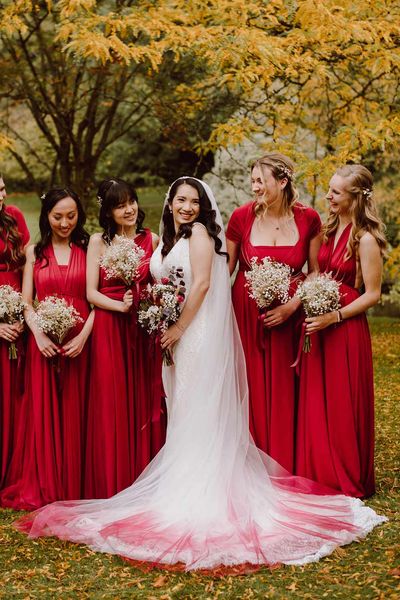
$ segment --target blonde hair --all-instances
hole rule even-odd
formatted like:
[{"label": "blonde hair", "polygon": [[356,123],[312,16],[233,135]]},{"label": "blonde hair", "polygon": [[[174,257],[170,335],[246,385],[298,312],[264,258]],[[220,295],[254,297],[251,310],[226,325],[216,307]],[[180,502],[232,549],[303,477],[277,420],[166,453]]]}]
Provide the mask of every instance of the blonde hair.
[{"label": "blonde hair", "polygon": [[[283,195],[283,206],[285,213],[289,213],[294,204],[297,202],[299,195],[293,181],[294,175],[294,164],[292,160],[281,153],[276,152],[274,153],[268,153],[255,161],[251,166],[251,171],[257,166],[260,170],[262,179],[264,183],[264,171],[267,167],[271,172],[276,181],[288,180],[282,191]],[[268,207],[266,199],[255,206],[255,212],[256,216],[260,216],[266,214]]]},{"label": "blonde hair", "polygon": [[[378,214],[377,208],[373,196],[373,177],[369,170],[361,164],[349,164],[341,167],[334,173],[344,178],[347,184],[346,191],[351,196],[352,202],[350,210],[352,221],[352,227],[347,246],[345,261],[358,252],[358,248],[362,235],[367,232],[374,236],[379,246],[382,256],[386,256],[386,248],[387,244],[384,232],[385,227]],[[339,224],[339,215],[330,212],[327,220],[322,229],[324,243],[326,242],[329,236],[335,232]]]}]

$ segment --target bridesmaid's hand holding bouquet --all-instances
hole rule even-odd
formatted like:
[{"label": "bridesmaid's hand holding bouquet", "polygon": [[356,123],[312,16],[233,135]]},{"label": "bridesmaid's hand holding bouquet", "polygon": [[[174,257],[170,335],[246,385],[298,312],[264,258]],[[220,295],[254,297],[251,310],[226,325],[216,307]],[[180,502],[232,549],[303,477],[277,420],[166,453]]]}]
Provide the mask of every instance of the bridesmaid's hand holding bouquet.
[{"label": "bridesmaid's hand holding bouquet", "polygon": [[[309,352],[311,348],[310,334],[334,323],[338,322],[338,314],[341,321],[340,308],[340,290],[339,283],[334,279],[330,273],[324,273],[310,278],[299,284],[295,295],[299,298],[302,303],[306,317],[306,334],[304,338],[303,349],[305,352]],[[323,319],[316,319],[322,315]]]},{"label": "bridesmaid's hand holding bouquet", "polygon": [[10,342],[9,351],[9,359],[17,359],[17,350],[15,342],[22,331],[24,318],[23,313],[25,306],[21,293],[17,291],[10,285],[2,285],[0,288],[0,337]]},{"label": "bridesmaid's hand holding bouquet", "polygon": [[[140,300],[138,314],[138,321],[143,328],[150,334],[154,334],[160,336],[172,325],[177,322],[181,313],[186,291],[184,280],[184,273],[182,268],[178,268],[172,267],[168,277],[162,278],[161,282],[150,285],[143,292]],[[171,349],[163,349],[163,363],[169,367],[174,364]]]}]

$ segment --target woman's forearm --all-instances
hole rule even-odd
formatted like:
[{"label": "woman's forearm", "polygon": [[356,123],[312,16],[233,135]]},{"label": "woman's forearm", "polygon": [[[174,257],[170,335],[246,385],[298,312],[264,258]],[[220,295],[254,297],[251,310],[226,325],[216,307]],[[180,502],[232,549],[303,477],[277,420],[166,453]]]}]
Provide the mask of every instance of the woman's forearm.
[{"label": "woman's forearm", "polygon": [[353,317],[364,312],[373,306],[379,301],[380,297],[380,291],[369,291],[371,292],[366,292],[352,302],[346,306],[340,309],[341,314],[344,319]]},{"label": "woman's forearm", "polygon": [[93,327],[95,314],[95,310],[93,309],[86,320],[81,332],[86,338],[86,340],[89,336],[91,332]]},{"label": "woman's forearm", "polygon": [[40,332],[41,331],[37,325],[35,316],[35,312],[32,305],[28,303],[25,309],[24,310],[24,319],[29,328],[34,336],[36,336],[38,332]]},{"label": "woman's forearm", "polygon": [[90,303],[96,307],[107,310],[118,312],[124,312],[124,302],[112,299],[97,290],[88,290],[87,294],[87,298]]}]

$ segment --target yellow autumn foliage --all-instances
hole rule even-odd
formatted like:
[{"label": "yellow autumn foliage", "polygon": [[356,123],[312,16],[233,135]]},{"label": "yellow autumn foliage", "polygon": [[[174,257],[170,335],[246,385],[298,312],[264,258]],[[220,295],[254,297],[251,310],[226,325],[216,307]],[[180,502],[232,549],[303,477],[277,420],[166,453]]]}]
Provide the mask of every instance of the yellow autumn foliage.
[{"label": "yellow autumn foliage", "polygon": [[175,87],[173,100],[180,127],[186,118],[192,128],[206,106],[210,93],[230,94],[239,99],[233,113],[211,122],[207,136],[197,140],[195,145],[199,152],[213,151],[240,143],[245,139],[258,134],[265,137],[265,146],[289,151],[295,157],[308,186],[314,189],[317,180],[323,182],[335,163],[361,159],[374,153],[392,156],[400,150],[400,101],[398,95],[400,60],[400,4],[386,0],[272,0],[268,2],[235,0],[138,0],[133,3],[124,1],[66,0],[45,3],[34,0],[5,0],[0,6],[0,38],[11,44],[19,36],[28,36],[35,22],[42,18],[45,27],[47,13],[52,16],[47,26],[73,64],[126,65],[127,70],[145,65],[149,78],[163,70],[166,61],[173,60],[177,65],[190,57],[201,71],[202,77]]}]

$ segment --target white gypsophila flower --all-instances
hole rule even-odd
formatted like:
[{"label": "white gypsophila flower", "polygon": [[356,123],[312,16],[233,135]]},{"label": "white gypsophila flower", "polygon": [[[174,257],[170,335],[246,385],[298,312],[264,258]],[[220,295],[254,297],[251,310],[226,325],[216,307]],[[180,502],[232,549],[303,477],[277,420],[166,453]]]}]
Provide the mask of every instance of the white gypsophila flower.
[{"label": "white gypsophila flower", "polygon": [[38,304],[35,313],[35,318],[37,326],[57,343],[61,344],[68,332],[76,325],[83,320],[74,306],[68,304],[65,299],[55,296],[48,296]]},{"label": "white gypsophila flower", "polygon": [[266,257],[260,261],[254,256],[251,261],[251,269],[244,274],[247,281],[246,285],[249,290],[249,296],[255,300],[260,309],[267,308],[274,300],[278,300],[283,304],[287,302],[289,298],[289,293],[291,269],[288,265],[275,261],[269,257]]},{"label": "white gypsophila flower", "polygon": [[23,302],[21,293],[17,291],[10,285],[2,285],[0,288],[0,322],[4,322],[10,324],[23,321],[23,311],[25,307],[25,303]]},{"label": "white gypsophila flower", "polygon": [[153,306],[149,306],[147,310],[142,310],[138,311],[138,320],[140,324],[146,327],[148,333],[155,333],[158,329],[161,318],[161,306],[151,305]]},{"label": "white gypsophila flower", "polygon": [[106,279],[119,279],[129,286],[137,278],[139,267],[145,255],[145,251],[132,240],[126,237],[116,235],[112,244],[108,247],[100,258],[99,263],[106,273]]},{"label": "white gypsophila flower", "polygon": [[324,273],[300,283],[295,294],[301,301],[307,317],[313,317],[325,314],[340,309],[340,287],[338,282],[334,279],[330,273]]}]

